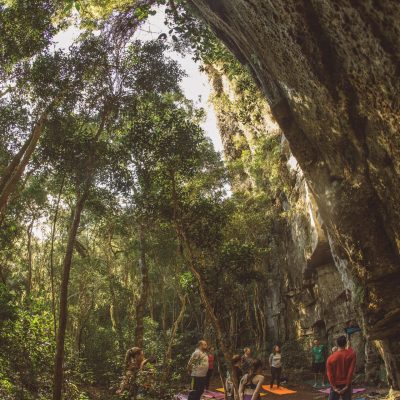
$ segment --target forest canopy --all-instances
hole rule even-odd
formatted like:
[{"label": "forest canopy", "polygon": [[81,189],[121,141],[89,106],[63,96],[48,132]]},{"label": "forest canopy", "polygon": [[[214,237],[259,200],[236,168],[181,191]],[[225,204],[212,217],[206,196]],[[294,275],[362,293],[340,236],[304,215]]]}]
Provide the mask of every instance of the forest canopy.
[{"label": "forest canopy", "polygon": [[[260,158],[253,166],[267,190],[262,192],[243,190],[230,191],[239,167],[246,163],[246,153],[237,164],[224,162],[201,126],[205,113],[185,97],[181,87],[184,71],[170,55],[172,50],[191,51],[196,60],[230,62],[231,56],[208,30],[182,8],[180,2],[168,2],[167,13],[171,29],[167,41],[162,35],[158,40],[140,41],[135,36],[142,23],[166,2],[115,0],[111,1],[89,0],[2,0],[0,6],[0,397],[4,399],[86,399],[92,387],[118,389],[123,370],[125,351],[134,345],[143,348],[152,365],[145,398],[170,398],[187,380],[186,363],[197,341],[205,336],[215,344],[222,368],[227,368],[234,351],[248,341],[257,342],[260,353],[267,351],[265,322],[257,317],[252,298],[263,290],[257,278],[262,274],[269,238],[265,231],[279,216],[273,207],[276,188],[267,174],[277,174],[275,165],[268,171]],[[77,17],[80,22],[80,35],[68,49],[55,49],[54,42],[56,35],[66,29]],[[252,85],[247,73],[234,62],[229,68],[230,73]],[[192,37],[202,38],[196,47]],[[277,143],[273,139],[268,145],[274,147]]]}]

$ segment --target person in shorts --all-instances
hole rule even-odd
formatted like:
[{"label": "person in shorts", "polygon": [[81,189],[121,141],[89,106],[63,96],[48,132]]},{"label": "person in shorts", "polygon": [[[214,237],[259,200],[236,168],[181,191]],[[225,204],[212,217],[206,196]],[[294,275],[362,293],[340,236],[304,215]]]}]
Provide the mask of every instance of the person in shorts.
[{"label": "person in shorts", "polygon": [[321,375],[321,385],[325,387],[325,346],[321,344],[318,339],[315,339],[313,345],[311,352],[312,352],[312,370],[314,374],[314,387],[318,387],[318,379]]}]

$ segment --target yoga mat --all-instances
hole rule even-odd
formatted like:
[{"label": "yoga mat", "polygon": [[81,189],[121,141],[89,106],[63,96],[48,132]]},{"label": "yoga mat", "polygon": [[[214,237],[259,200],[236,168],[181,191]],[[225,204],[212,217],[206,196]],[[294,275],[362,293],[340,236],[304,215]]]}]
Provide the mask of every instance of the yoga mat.
[{"label": "yoga mat", "polygon": [[203,392],[203,397],[209,399],[224,399],[224,394],[219,392],[220,391],[216,392],[207,390]]},{"label": "yoga mat", "polygon": [[292,394],[296,393],[296,391],[291,390],[284,387],[280,387],[278,390],[276,387],[270,388],[270,385],[263,385],[262,388],[267,391],[272,393],[275,394],[279,395]]},{"label": "yoga mat", "polygon": [[[366,389],[364,388],[356,388],[352,389],[352,394],[359,393],[366,391]],[[325,389],[318,390],[320,391],[318,392],[329,394],[331,389],[329,388]]]},{"label": "yoga mat", "polygon": [[[219,392],[224,393],[224,389],[222,388],[217,388],[216,390]],[[260,393],[260,397],[266,396],[266,393]]]}]

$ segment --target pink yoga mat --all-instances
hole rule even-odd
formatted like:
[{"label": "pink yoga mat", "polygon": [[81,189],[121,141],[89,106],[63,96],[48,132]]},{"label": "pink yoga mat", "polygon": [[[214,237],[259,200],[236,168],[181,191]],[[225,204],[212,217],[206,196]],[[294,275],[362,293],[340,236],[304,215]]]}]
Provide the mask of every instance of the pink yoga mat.
[{"label": "pink yoga mat", "polygon": [[[219,392],[207,391],[207,390],[203,392],[203,397],[207,399],[218,399],[216,400],[224,399],[224,394]],[[175,396],[175,400],[186,400],[188,399],[188,395],[182,393]]]},{"label": "pink yoga mat", "polygon": [[206,390],[203,395],[205,398],[214,399],[224,399],[225,397],[223,393],[217,392]]},{"label": "pink yoga mat", "polygon": [[[352,391],[353,394],[358,393],[364,392],[367,389],[363,388],[356,388],[352,389]],[[325,389],[318,390],[320,391],[318,392],[329,394],[331,389],[329,388]]]}]

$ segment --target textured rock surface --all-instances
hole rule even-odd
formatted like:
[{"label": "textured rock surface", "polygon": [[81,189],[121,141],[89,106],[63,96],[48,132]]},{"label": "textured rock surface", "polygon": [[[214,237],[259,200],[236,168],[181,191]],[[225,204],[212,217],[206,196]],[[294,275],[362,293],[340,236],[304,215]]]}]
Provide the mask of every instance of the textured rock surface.
[{"label": "textured rock surface", "polygon": [[400,387],[400,352],[398,346],[400,334],[400,297],[397,293],[400,282],[400,181],[400,123],[399,81],[400,29],[400,9],[398,2],[390,0],[373,1],[317,0],[304,1],[290,0],[190,0],[192,4],[241,62],[248,65],[271,107],[272,112],[288,140],[292,151],[298,161],[318,205],[336,266],[347,289],[357,294],[352,301],[357,308],[365,334],[377,343],[383,356],[392,386],[396,388]]},{"label": "textured rock surface", "polygon": [[[319,337],[325,344],[334,345],[334,337],[344,333],[344,328],[358,324],[353,298],[354,293],[349,282],[345,282],[336,267],[314,198],[310,192],[302,171],[289,149],[287,142],[272,115],[266,102],[255,93],[250,100],[254,105],[250,114],[243,118],[242,106],[248,106],[243,101],[247,92],[243,92],[238,84],[229,81],[219,68],[208,66],[207,70],[214,89],[213,100],[216,109],[219,128],[224,144],[224,153],[227,160],[233,162],[241,158],[244,152],[251,151],[251,157],[256,157],[261,137],[280,137],[278,148],[281,156],[272,160],[285,168],[277,179],[275,196],[283,198],[276,213],[286,212],[285,218],[277,218],[270,245],[271,251],[267,257],[266,270],[266,292],[260,294],[267,297],[266,315],[269,341],[276,343],[299,342],[299,349],[305,345],[309,346],[314,338]],[[238,170],[233,190],[268,190],[255,181],[249,164],[243,163],[242,174]],[[359,333],[352,336],[352,345],[357,349],[359,370],[364,370],[365,338]],[[265,161],[273,158],[266,154]],[[270,172],[276,166],[272,166],[266,170]],[[372,349],[368,356],[376,355]]]}]

